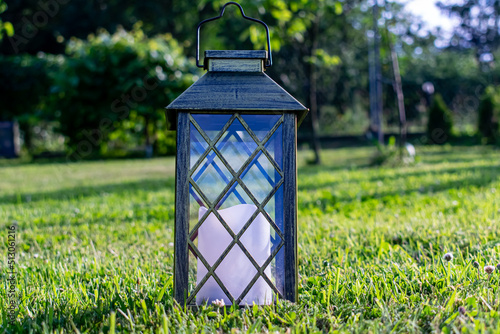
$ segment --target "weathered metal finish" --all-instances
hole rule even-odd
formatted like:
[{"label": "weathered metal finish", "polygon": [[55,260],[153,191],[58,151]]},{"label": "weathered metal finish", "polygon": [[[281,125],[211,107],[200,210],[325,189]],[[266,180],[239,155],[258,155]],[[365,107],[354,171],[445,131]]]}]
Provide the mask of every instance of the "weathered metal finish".
[{"label": "weathered metal finish", "polygon": [[285,281],[284,290],[285,298],[293,302],[297,300],[298,291],[297,260],[297,189],[296,140],[296,135],[297,125],[296,115],[292,113],[286,113],[284,118],[283,129],[283,158],[284,186],[284,210],[285,266]]},{"label": "weathered metal finish", "polygon": [[259,59],[263,60],[267,59],[267,51],[263,50],[206,50],[205,53],[205,58],[208,59]]},{"label": "weathered metal finish", "polygon": [[205,68],[212,72],[263,72],[265,69],[264,62],[267,57],[267,51],[245,50],[238,50],[230,51],[226,50],[218,51],[213,51],[209,50],[205,52]]},{"label": "weathered metal finish", "polygon": [[257,59],[207,59],[208,65],[208,70],[212,72],[234,72],[236,68],[240,72],[262,72],[264,69],[264,64],[263,60]]},{"label": "weathered metal finish", "polygon": [[175,228],[174,232],[175,238],[174,261],[174,298],[178,301],[183,301],[187,298],[188,290],[188,278],[189,260],[188,246],[189,222],[189,158],[190,152],[189,143],[190,139],[189,132],[189,114],[180,112],[178,115],[177,147],[176,168],[176,178],[175,219]]},{"label": "weathered metal finish", "polygon": [[167,107],[167,118],[169,113],[183,110],[188,111],[220,112],[227,111],[246,111],[260,113],[279,113],[287,111],[295,112],[298,117],[299,125],[309,110],[304,106],[264,73],[260,72],[255,73],[243,72],[208,72],[182,94]]}]

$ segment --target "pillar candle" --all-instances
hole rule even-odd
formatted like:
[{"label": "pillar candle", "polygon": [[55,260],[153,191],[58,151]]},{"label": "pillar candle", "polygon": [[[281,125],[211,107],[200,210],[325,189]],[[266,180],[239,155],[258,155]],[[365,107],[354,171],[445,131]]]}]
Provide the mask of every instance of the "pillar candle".
[{"label": "pillar candle", "polygon": [[[255,268],[239,246],[235,244],[227,255],[217,268],[215,272],[232,296],[237,299],[250,282],[257,272]],[[216,262],[233,239],[212,212],[198,229],[198,248],[201,254],[211,266]],[[260,212],[240,239],[242,243],[255,260],[261,267],[271,254],[270,225]],[[242,204],[217,211],[235,234],[239,232],[257,209],[255,205],[247,204]],[[259,277],[253,286],[242,300],[240,305],[250,305],[254,303],[259,305],[270,304],[273,298],[273,291],[263,278]],[[206,301],[210,303],[218,299],[223,299],[226,305],[231,305],[230,301],[213,277],[210,277],[196,294],[196,303],[200,305]],[[208,271],[199,258],[197,264],[197,285],[204,277]],[[199,210],[199,220],[203,217],[208,210],[202,206]],[[264,271],[271,280],[271,264],[269,264]]]}]

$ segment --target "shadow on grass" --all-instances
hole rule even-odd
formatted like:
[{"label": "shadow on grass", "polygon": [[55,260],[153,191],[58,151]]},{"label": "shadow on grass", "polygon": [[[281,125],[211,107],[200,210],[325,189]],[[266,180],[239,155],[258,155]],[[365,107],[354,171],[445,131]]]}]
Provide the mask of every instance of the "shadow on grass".
[{"label": "shadow on grass", "polygon": [[24,204],[32,202],[44,201],[49,200],[60,201],[85,198],[85,197],[100,196],[106,194],[122,194],[139,191],[152,191],[154,192],[169,189],[173,190],[175,187],[175,179],[172,177],[168,178],[147,179],[136,181],[111,184],[107,184],[96,186],[83,186],[73,187],[46,192],[25,193],[14,195],[10,195],[0,196],[0,203],[11,204]]},{"label": "shadow on grass", "polygon": [[[375,147],[373,152],[362,156],[349,157],[343,152],[337,156],[333,153],[323,158],[323,165],[301,165],[299,168],[299,175],[314,175],[319,172],[331,171],[332,172],[342,170],[358,170],[371,169],[375,170],[380,167],[375,167],[370,164],[371,159],[375,153]],[[490,147],[478,147],[471,150],[469,146],[462,150],[446,150],[418,152],[419,148],[417,148],[418,155],[421,157],[422,162],[427,165],[431,166],[443,163],[469,163],[490,157],[493,152]],[[403,168],[401,174],[405,173]]]},{"label": "shadow on grass", "polygon": [[[123,194],[140,191],[148,191],[155,192],[167,189],[174,190],[175,186],[175,178],[172,177],[168,178],[159,178],[95,186],[81,186],[55,190],[48,192],[24,193],[16,195],[10,195],[0,196],[0,203],[11,204],[23,204],[35,202],[51,200],[56,201],[64,201],[108,194]],[[462,173],[466,171],[476,172],[480,172],[481,176],[474,178],[464,178],[459,180],[437,184],[433,182],[426,184],[421,184],[417,187],[387,192],[376,192],[372,195],[367,195],[367,198],[381,198],[387,196],[393,196],[397,194],[404,195],[417,191],[426,193],[442,191],[454,188],[456,189],[468,186],[474,186],[481,187],[491,183],[500,177],[500,165],[488,166],[450,168],[433,171],[416,171],[412,172],[396,171],[394,174],[381,177],[374,177],[362,180],[369,182],[386,181],[400,178],[417,177],[432,173],[435,180],[439,180],[443,174],[451,174]],[[304,191],[313,190],[330,189],[336,185],[346,182],[355,182],[359,180],[351,178],[349,181],[341,180],[332,182],[306,185],[300,185],[298,189]],[[339,198],[338,201],[349,201],[354,200],[351,198]],[[300,173],[307,176],[310,173]],[[315,173],[310,171],[312,176]]]},{"label": "shadow on grass", "polygon": [[362,165],[357,165],[353,167],[339,166],[327,166],[329,167],[323,166],[314,166],[300,167],[298,170],[298,175],[299,179],[304,176],[314,176],[319,173],[329,172],[333,173],[334,172],[342,171],[361,170],[368,169],[371,167],[367,164],[360,164]]},{"label": "shadow on grass", "polygon": [[471,163],[481,159],[485,159],[487,157],[486,156],[482,154],[478,154],[476,155],[471,155],[470,157],[466,158],[462,156],[455,156],[451,155],[447,158],[441,159],[430,159],[427,157],[426,159],[422,159],[425,164],[430,165],[435,165],[445,163]]},{"label": "shadow on grass", "polygon": [[[338,184],[349,182],[355,182],[359,181],[372,182],[385,181],[404,178],[415,177],[419,177],[430,174],[434,175],[435,180],[439,180],[443,174],[454,174],[466,172],[480,172],[482,176],[492,178],[486,183],[490,183],[500,176],[500,164],[495,165],[487,166],[469,166],[455,167],[433,170],[424,170],[408,172],[407,170],[401,169],[403,170],[394,169],[394,173],[388,174],[381,176],[369,177],[365,178],[362,176],[358,178],[351,178],[348,180],[341,180],[325,183],[319,183],[307,185],[299,185],[299,190],[314,190],[326,188],[330,188]],[[467,183],[467,178],[463,179],[465,186]],[[303,173],[306,175],[313,175],[316,173],[309,173],[311,174]]]},{"label": "shadow on grass", "polygon": [[[319,193],[320,198],[314,198],[313,203],[318,206],[318,200],[321,201],[321,206],[330,205],[338,203],[366,202],[372,200],[380,200],[383,202],[390,202],[390,198],[396,196],[406,196],[415,193],[426,194],[428,195],[453,189],[459,189],[469,187],[485,187],[500,178],[500,166],[483,166],[479,167],[460,168],[461,171],[471,170],[469,171],[481,171],[480,175],[476,177],[465,177],[461,179],[445,182],[438,183],[434,182],[422,183],[417,186],[403,189],[376,191],[373,193],[366,193],[359,196],[341,196],[337,197],[328,192]],[[332,187],[346,181],[339,181],[322,184],[311,185],[304,187],[299,187],[299,190],[310,190],[314,189],[318,190],[327,189],[331,189]],[[407,177],[411,175],[418,176],[428,173],[426,171],[418,172],[392,176],[388,178]],[[448,169],[436,174],[434,180],[440,180],[439,175],[456,171],[456,169]],[[373,181],[382,181],[387,180],[387,178],[374,178],[368,180]],[[299,203],[299,207],[307,207],[309,203]]]}]

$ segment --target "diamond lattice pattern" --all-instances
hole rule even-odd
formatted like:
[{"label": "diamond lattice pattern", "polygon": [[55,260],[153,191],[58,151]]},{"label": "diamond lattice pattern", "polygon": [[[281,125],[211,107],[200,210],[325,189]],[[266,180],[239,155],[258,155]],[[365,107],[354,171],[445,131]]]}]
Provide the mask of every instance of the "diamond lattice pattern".
[{"label": "diamond lattice pattern", "polygon": [[[281,179],[281,168],[282,154],[280,149],[281,141],[281,126],[276,124],[283,119],[278,115],[236,115],[230,118],[226,115],[211,117],[197,114],[192,117],[191,153],[192,185],[202,198],[206,198],[208,207],[200,207],[199,214],[200,225],[197,231],[191,231],[190,237],[198,236],[198,252],[207,262],[210,267],[206,267],[198,256],[197,285],[206,279],[203,285],[196,288],[196,303],[210,302],[216,299],[223,299],[226,304],[231,304],[230,296],[236,300],[240,299],[240,304],[270,304],[277,287],[270,286],[262,276],[254,279],[257,272],[269,260],[276,247],[283,244],[273,221],[275,214],[273,204],[272,217],[265,213],[264,206],[269,207],[269,203],[275,201],[275,188]],[[206,278],[211,268],[223,254],[225,256],[214,271],[231,296],[226,295],[213,277]],[[271,265],[264,268],[264,274],[271,280]],[[234,238],[240,232],[241,247]],[[198,161],[204,153],[208,153],[202,161]],[[215,210],[208,215],[204,214],[211,209]],[[246,295],[240,295],[247,289]],[[217,132],[216,128],[225,130]]]}]

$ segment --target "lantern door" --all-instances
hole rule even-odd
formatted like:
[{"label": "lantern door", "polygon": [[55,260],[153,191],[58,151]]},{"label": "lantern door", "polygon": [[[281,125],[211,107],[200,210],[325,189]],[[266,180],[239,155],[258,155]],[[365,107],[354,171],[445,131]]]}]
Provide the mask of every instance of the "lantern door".
[{"label": "lantern door", "polygon": [[[225,305],[270,304],[277,299],[290,298],[290,289],[296,290],[296,231],[295,204],[296,200],[295,175],[284,164],[294,160],[291,168],[295,169],[295,152],[287,159],[284,154],[291,143],[285,144],[285,131],[293,131],[293,147],[295,143],[295,115],[286,113],[276,114],[234,113],[178,113],[178,143],[176,201],[176,226],[175,295],[178,300],[183,300],[189,305],[211,303],[216,300],[223,300]],[[292,203],[286,204],[287,196]]]}]

